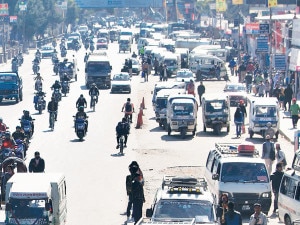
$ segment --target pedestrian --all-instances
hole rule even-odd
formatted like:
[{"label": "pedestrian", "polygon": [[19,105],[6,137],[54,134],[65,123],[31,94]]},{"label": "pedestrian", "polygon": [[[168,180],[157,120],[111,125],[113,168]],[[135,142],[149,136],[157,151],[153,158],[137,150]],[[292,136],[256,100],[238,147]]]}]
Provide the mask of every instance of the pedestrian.
[{"label": "pedestrian", "polygon": [[284,91],[284,108],[286,112],[287,110],[286,104],[288,104],[289,108],[288,106],[288,111],[290,111],[291,102],[293,97],[293,91],[290,84],[289,84]]},{"label": "pedestrian", "polygon": [[272,190],[274,194],[274,208],[273,213],[276,213],[276,211],[278,208],[278,199],[279,189],[282,177],[283,177],[284,172],[281,170],[283,170],[282,163],[277,163],[276,166],[276,170],[270,177],[270,179],[272,183]]},{"label": "pedestrian", "polygon": [[261,158],[265,160],[265,164],[267,168],[269,175],[271,174],[272,170],[272,166],[273,162],[275,159],[275,151],[274,142],[271,141],[270,135],[266,135],[265,139],[266,139],[264,143],[263,142],[262,151],[262,156]]},{"label": "pedestrian", "polygon": [[128,62],[128,69],[130,77],[132,76],[132,59],[129,59]]},{"label": "pedestrian", "polygon": [[202,96],[205,92],[205,86],[204,86],[202,81],[200,81],[200,85],[198,86],[197,90],[199,97],[200,107],[202,104]]},{"label": "pedestrian", "polygon": [[154,75],[158,75],[159,67],[159,62],[155,56],[154,60],[154,64],[153,62],[154,67],[154,71],[155,71]]},{"label": "pedestrian", "polygon": [[197,81],[201,81],[202,80],[201,77],[201,65],[199,60],[197,61],[196,72],[196,77]]},{"label": "pedestrian", "polygon": [[270,96],[271,85],[268,79],[266,79],[265,82],[264,86],[265,84],[265,97],[269,97],[267,96],[271,97]]},{"label": "pedestrian", "polygon": [[285,170],[285,168],[287,164],[287,163],[286,159],[285,154],[281,149],[281,147],[279,143],[278,142],[275,146],[276,150],[276,155],[275,155],[277,162],[277,164],[280,163],[282,164],[282,169]]},{"label": "pedestrian", "polygon": [[297,127],[298,120],[299,118],[300,108],[296,101],[296,98],[293,98],[292,100],[292,104],[289,109],[289,110],[291,114],[292,121],[293,127],[295,130]]},{"label": "pedestrian", "polygon": [[133,204],[132,195],[132,182],[133,184],[135,174],[138,173],[140,174],[140,181],[142,184],[143,180],[143,176],[142,172],[139,167],[138,163],[135,161],[131,161],[133,162],[128,167],[130,174],[126,176],[126,190],[128,198],[128,202],[126,211],[127,219],[127,223],[131,222],[133,218],[130,218],[131,212],[130,213]]},{"label": "pedestrian", "polygon": [[148,82],[148,64],[146,60],[145,60],[142,65],[142,69],[144,76],[144,82]]},{"label": "pedestrian", "polygon": [[29,172],[37,173],[41,173],[44,172],[45,168],[45,163],[44,159],[40,157],[40,154],[37,150],[34,154],[35,157],[31,159],[30,163],[29,164]]},{"label": "pedestrian", "polygon": [[279,99],[279,103],[280,109],[283,109],[284,111],[284,95],[281,91],[279,94],[279,98],[277,99]]},{"label": "pedestrian", "polygon": [[260,81],[259,85],[258,86],[258,96],[260,97],[264,97],[265,90],[265,86],[263,82],[264,81]]},{"label": "pedestrian", "polygon": [[240,107],[238,107],[237,106],[236,111],[234,115],[234,122],[236,126],[236,136],[239,137],[241,136],[241,127],[243,123],[243,114]]},{"label": "pedestrian", "polygon": [[228,210],[228,204],[229,200],[228,199],[228,195],[225,193],[224,192],[221,196],[220,201],[219,199],[219,204],[217,208],[216,215],[218,222],[222,225],[226,224],[225,223],[225,214]]},{"label": "pedestrian", "polygon": [[133,210],[132,215],[134,219],[135,224],[139,221],[142,216],[142,213],[143,203],[145,203],[145,200],[143,186],[140,181],[140,175],[139,173],[135,173],[134,175],[134,179],[132,183],[132,194]]},{"label": "pedestrian", "polygon": [[168,79],[168,73],[166,64],[164,64],[163,69],[163,81],[167,81]]},{"label": "pedestrian", "polygon": [[255,203],[254,206],[254,215],[253,213],[250,217],[249,225],[267,225],[267,216],[262,212],[261,211],[261,204],[259,203]]},{"label": "pedestrian", "polygon": [[281,92],[284,97],[284,95],[283,91],[282,93],[280,87],[278,84],[277,84],[273,90],[272,92],[272,96],[275,97],[279,100],[279,96]]},{"label": "pedestrian", "polygon": [[244,124],[245,118],[247,117],[247,113],[246,108],[244,102],[245,101],[241,99],[239,102],[239,105],[238,105],[240,108],[243,115],[243,126]]},{"label": "pedestrian", "polygon": [[233,202],[229,202],[228,205],[228,210],[225,214],[224,219],[225,217],[225,223],[223,224],[228,225],[242,225],[242,217],[240,213],[241,212],[239,212],[235,210],[234,209],[234,204]]}]

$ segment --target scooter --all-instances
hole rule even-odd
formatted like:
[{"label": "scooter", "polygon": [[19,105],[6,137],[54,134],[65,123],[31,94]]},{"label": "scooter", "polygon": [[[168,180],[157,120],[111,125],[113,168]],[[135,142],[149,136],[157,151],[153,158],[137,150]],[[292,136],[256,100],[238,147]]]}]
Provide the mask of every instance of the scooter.
[{"label": "scooter", "polygon": [[62,97],[60,92],[59,89],[54,89],[52,96],[53,96],[56,102],[57,102],[61,101],[61,97]]},{"label": "scooter", "polygon": [[[84,136],[85,138],[86,134],[86,124],[84,119],[80,118],[76,119],[75,120],[75,132],[80,141],[84,140],[83,139]],[[74,116],[73,116],[74,118],[76,117]]]},{"label": "scooter", "polygon": [[42,111],[45,110],[46,106],[46,101],[45,101],[43,96],[38,96],[36,107],[35,109],[38,110],[39,114],[42,114]]},{"label": "scooter", "polygon": [[21,122],[21,127],[23,128],[25,135],[29,138],[27,139],[31,139],[32,135],[33,135],[32,126],[32,122],[36,119],[33,119],[33,121],[31,121],[23,119],[24,120],[20,119],[19,119]]},{"label": "scooter", "polygon": [[25,157],[25,144],[23,140],[19,139],[17,139],[16,141],[15,139],[16,145],[15,152],[15,156],[19,158],[24,159]]},{"label": "scooter", "polygon": [[40,69],[39,65],[37,63],[33,63],[33,67],[32,68],[34,75],[38,73]]},{"label": "scooter", "polygon": [[65,97],[68,92],[69,94],[69,83],[67,81],[63,81],[62,84],[62,95],[63,93]]}]

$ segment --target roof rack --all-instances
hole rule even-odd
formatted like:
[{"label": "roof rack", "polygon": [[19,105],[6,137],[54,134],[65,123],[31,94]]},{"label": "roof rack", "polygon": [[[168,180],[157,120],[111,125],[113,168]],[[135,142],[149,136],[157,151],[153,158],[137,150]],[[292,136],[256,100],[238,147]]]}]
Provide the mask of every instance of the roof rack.
[{"label": "roof rack", "polygon": [[229,154],[243,156],[259,156],[259,151],[256,150],[254,144],[250,143],[215,143],[215,148],[222,154]]},{"label": "roof rack", "polygon": [[195,224],[195,218],[183,219],[177,222],[175,221],[153,221],[148,218],[142,218],[142,219],[138,221],[137,225],[145,225],[147,224],[152,225],[150,224],[155,225],[168,225],[166,224],[173,225],[191,225]]},{"label": "roof rack", "polygon": [[190,192],[197,193],[201,193],[200,189],[202,188],[205,190],[207,190],[207,183],[205,179],[206,178],[196,178],[188,176],[174,176],[166,175],[163,177],[162,188],[163,190],[166,186],[170,192],[184,192],[186,191],[192,193]]}]

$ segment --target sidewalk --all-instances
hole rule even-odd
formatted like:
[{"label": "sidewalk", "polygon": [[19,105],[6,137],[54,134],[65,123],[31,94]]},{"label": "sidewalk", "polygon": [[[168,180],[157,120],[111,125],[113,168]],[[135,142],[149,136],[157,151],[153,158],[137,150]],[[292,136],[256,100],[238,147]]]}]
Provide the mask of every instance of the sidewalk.
[{"label": "sidewalk", "polygon": [[[286,138],[287,140],[293,144],[294,144],[294,136],[295,132],[299,129],[293,129],[292,122],[291,117],[290,119],[290,114],[289,112],[285,112],[282,110],[281,109],[279,114],[280,116],[280,124],[279,128],[280,134]],[[300,101],[298,101],[297,102],[300,106]]]}]

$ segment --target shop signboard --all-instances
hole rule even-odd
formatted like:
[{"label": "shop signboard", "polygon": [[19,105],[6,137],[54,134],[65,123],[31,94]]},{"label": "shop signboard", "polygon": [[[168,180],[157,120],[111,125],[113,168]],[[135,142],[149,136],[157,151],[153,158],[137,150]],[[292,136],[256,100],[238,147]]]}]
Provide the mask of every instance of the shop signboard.
[{"label": "shop signboard", "polygon": [[269,36],[260,36],[258,37],[257,38],[257,47],[256,52],[259,53],[267,53],[269,52],[268,37]]},{"label": "shop signboard", "polygon": [[259,33],[262,34],[268,35],[269,33],[269,24],[259,24]]},{"label": "shop signboard", "polygon": [[286,58],[285,54],[275,54],[275,66],[276,70],[285,70],[286,68]]},{"label": "shop signboard", "polygon": [[292,44],[293,46],[297,46],[300,47],[300,19],[293,19],[292,37]]},{"label": "shop signboard", "polygon": [[[296,5],[296,1],[294,0],[277,0],[277,4],[280,5],[280,4],[287,5]],[[246,4],[255,4],[266,5],[266,0],[245,0],[246,2]],[[274,0],[273,1],[274,3]]]},{"label": "shop signboard", "polygon": [[247,34],[259,34],[259,23],[247,23],[245,26],[246,35]]},{"label": "shop signboard", "polygon": [[293,71],[297,71],[297,67],[300,66],[300,49],[292,48],[291,49],[291,53],[289,65],[289,70]]}]

